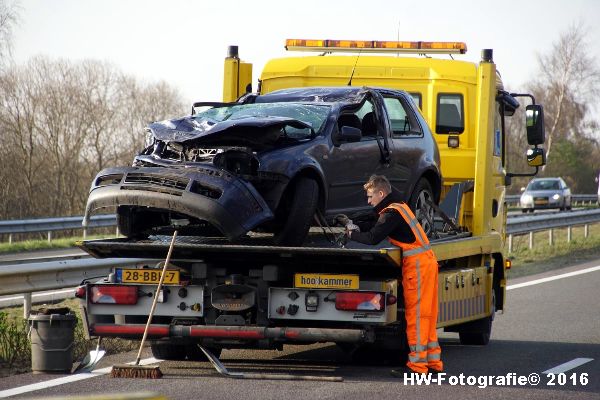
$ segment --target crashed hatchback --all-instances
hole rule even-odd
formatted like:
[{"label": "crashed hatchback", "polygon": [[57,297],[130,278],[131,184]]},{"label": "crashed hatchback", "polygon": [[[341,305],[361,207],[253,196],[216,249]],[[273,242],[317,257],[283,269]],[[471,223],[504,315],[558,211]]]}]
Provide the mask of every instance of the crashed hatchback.
[{"label": "crashed hatchback", "polygon": [[410,204],[427,231],[433,212],[429,204],[439,200],[441,183],[438,149],[429,129],[410,95],[402,91],[374,88],[345,87],[288,89],[263,95],[247,95],[235,103],[195,103],[196,113],[182,118],[153,123],[147,129],[148,143],[130,167],[109,168],[100,172],[93,181],[86,209],[84,225],[96,209],[116,206],[119,231],[126,236],[142,238],[155,233],[170,231],[176,226],[184,234],[199,236],[220,236],[235,241],[251,231],[273,233],[273,244],[294,246],[301,245],[311,225],[328,221],[336,214],[343,213],[351,217],[370,212],[362,186],[372,174],[385,174],[399,195]]}]

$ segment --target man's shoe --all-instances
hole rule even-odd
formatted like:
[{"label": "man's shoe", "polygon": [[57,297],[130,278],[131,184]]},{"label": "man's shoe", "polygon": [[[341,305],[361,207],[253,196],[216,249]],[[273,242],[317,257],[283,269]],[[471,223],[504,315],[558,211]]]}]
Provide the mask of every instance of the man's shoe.
[{"label": "man's shoe", "polygon": [[436,375],[443,372],[443,370],[434,369],[432,368],[428,368],[428,374],[432,374]]}]

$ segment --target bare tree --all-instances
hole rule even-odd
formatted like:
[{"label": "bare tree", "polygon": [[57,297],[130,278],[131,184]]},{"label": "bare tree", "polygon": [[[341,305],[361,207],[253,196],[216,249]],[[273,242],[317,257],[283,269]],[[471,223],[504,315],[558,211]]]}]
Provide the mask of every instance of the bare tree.
[{"label": "bare tree", "polygon": [[110,64],[91,60],[75,63],[62,60],[56,61],[43,57],[35,57],[25,65],[8,67],[0,77],[0,130],[3,140],[0,149],[0,219],[26,217],[82,214],[91,180],[100,169],[110,166],[130,164],[134,155],[143,148],[143,128],[149,121],[177,115],[185,109],[174,89],[163,83],[143,84],[121,72]]},{"label": "bare tree", "polygon": [[16,1],[0,0],[0,71],[5,67],[12,54],[13,29],[18,23],[20,18],[19,13],[21,9],[20,4]]},{"label": "bare tree", "polygon": [[589,120],[590,110],[590,105],[595,103],[596,97],[600,91],[600,71],[597,61],[588,50],[587,35],[586,28],[580,23],[571,26],[554,44],[552,49],[548,54],[538,55],[538,61],[540,72],[537,80],[529,87],[534,94],[544,105],[545,109],[547,142],[546,147],[546,161],[550,162],[554,142],[560,138],[589,134],[590,128],[594,126],[594,122]]}]

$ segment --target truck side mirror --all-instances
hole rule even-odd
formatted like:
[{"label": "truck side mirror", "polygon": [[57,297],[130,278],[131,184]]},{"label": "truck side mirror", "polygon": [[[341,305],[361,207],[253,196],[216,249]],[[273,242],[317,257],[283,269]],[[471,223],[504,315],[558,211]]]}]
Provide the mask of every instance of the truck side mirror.
[{"label": "truck side mirror", "polygon": [[528,165],[533,167],[537,167],[545,165],[545,153],[543,149],[541,148],[535,147],[537,148],[528,149],[527,152],[527,161]]},{"label": "truck side mirror", "polygon": [[[542,144],[545,142],[545,135],[544,118],[543,109],[542,105],[536,104],[526,106],[526,120],[527,140],[529,144],[534,146]],[[529,153],[528,155],[528,163],[529,161]]]},{"label": "truck side mirror", "polygon": [[355,127],[349,126],[342,126],[338,138],[340,142],[359,142],[362,138],[362,133],[361,129]]}]

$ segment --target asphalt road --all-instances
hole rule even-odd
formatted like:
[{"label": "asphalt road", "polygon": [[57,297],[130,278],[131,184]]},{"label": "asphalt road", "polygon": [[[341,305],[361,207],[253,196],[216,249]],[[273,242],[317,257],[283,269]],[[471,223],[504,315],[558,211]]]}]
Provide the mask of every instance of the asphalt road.
[{"label": "asphalt road", "polygon": [[[95,395],[105,399],[108,393],[155,392],[172,399],[310,399],[421,398],[450,400],[470,398],[543,399],[600,399],[600,269],[585,273],[522,287],[514,285],[583,270],[600,265],[600,261],[509,281],[506,313],[496,315],[491,343],[486,346],[461,346],[455,334],[441,334],[442,355],[446,368],[443,382],[426,385],[391,377],[389,365],[356,365],[334,345],[286,346],[283,352],[224,350],[221,360],[231,371],[318,375],[343,377],[343,382],[290,381],[280,380],[241,380],[221,377],[207,362],[160,362],[160,368],[165,375],[161,380],[117,379],[98,373],[88,379],[72,381],[76,376],[39,374],[23,374],[0,379],[0,398],[10,395],[13,389],[27,389],[26,385],[40,384],[12,398],[65,398],[77,395]],[[130,353],[104,358],[98,367],[109,371],[111,365],[135,360],[135,354]],[[569,362],[581,365],[553,378],[542,373]],[[537,373],[541,381],[536,385],[519,385],[517,380],[535,379]],[[502,386],[499,376],[513,380],[515,384]],[[494,376],[492,385],[483,388],[485,376]]]}]

